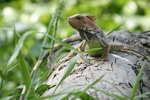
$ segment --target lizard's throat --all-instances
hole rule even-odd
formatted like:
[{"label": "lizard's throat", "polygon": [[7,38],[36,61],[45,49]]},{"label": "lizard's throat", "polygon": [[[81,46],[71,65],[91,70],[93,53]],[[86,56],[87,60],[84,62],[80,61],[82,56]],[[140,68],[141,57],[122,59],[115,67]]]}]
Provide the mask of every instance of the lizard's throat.
[{"label": "lizard's throat", "polygon": [[89,33],[83,31],[79,31],[79,33],[82,39],[86,40],[86,42],[90,43],[93,38],[94,35],[93,34],[89,34]]}]

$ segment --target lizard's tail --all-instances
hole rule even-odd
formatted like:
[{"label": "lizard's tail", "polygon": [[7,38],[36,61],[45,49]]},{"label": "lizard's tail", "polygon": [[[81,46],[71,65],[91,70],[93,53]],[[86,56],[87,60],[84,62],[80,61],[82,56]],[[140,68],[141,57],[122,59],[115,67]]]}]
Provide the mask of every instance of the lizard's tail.
[{"label": "lizard's tail", "polygon": [[138,51],[137,51],[133,49],[128,48],[124,48],[124,50],[129,50],[137,53],[143,56],[148,59],[148,57]]},{"label": "lizard's tail", "polygon": [[61,61],[59,61],[49,72],[47,76],[47,79],[53,71],[63,62]]}]

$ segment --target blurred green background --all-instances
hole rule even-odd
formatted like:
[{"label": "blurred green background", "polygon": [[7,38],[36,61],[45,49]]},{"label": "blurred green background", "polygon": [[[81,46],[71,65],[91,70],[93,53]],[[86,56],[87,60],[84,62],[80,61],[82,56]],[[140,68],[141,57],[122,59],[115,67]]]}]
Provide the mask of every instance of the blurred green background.
[{"label": "blurred green background", "polygon": [[[71,34],[76,33],[76,31],[70,27],[67,21],[68,17],[77,13],[85,15],[95,15],[97,18],[97,25],[101,27],[105,33],[120,24],[124,22],[124,23],[123,27],[122,25],[119,30],[129,30],[133,32],[138,30],[142,31],[146,31],[150,29],[150,0],[65,0],[64,6],[62,10],[58,24],[57,32],[56,36],[58,39],[62,39],[70,36]],[[10,42],[12,41],[13,34],[13,30],[14,24],[16,30],[18,34],[23,35],[25,32],[30,31],[35,31],[46,32],[48,25],[52,15],[55,11],[55,9],[59,1],[60,0],[0,0],[0,64],[6,64],[13,51],[15,47],[14,43]],[[2,90],[0,90],[0,96],[5,92],[23,83],[22,79],[21,74],[18,67],[16,67],[10,71],[6,76]],[[25,41],[25,42],[28,46],[30,50],[36,58],[38,58],[43,39],[44,36],[40,34],[31,34]],[[23,51],[25,58],[26,61],[30,68],[31,70],[35,63],[32,61],[29,53],[25,47],[23,47],[22,51]],[[1,65],[0,68],[1,73],[5,67]],[[46,46],[50,46],[50,42],[47,42]]]}]

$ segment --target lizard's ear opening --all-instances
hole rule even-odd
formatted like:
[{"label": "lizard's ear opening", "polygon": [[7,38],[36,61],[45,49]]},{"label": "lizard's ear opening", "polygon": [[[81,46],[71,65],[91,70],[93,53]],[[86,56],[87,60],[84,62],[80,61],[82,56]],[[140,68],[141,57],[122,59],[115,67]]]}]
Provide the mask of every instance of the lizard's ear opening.
[{"label": "lizard's ear opening", "polygon": [[86,15],[86,17],[90,19],[92,21],[96,23],[96,18],[97,20],[96,16],[92,15]]}]

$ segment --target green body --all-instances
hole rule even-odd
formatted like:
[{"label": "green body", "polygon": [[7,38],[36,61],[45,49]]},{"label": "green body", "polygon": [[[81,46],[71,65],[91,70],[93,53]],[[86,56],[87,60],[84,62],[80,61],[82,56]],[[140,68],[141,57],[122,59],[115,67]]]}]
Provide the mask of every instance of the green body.
[{"label": "green body", "polygon": [[[89,44],[88,42],[85,48],[85,51],[90,49],[99,48],[103,48],[100,44],[98,40],[95,38],[93,38]],[[95,50],[87,53],[91,56],[102,56],[104,52],[104,49],[99,49],[101,50]]]}]

